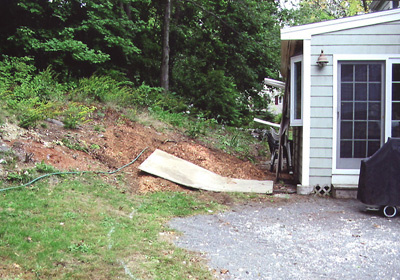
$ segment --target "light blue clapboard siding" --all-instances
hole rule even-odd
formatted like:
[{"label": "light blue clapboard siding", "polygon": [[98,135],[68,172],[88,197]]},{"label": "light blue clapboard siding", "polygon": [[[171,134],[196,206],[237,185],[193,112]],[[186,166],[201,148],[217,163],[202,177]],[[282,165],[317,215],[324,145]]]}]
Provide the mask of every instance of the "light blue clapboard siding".
[{"label": "light blue clapboard siding", "polygon": [[333,140],[329,138],[310,138],[310,143],[311,147],[316,148],[328,148],[332,147],[332,142]]},{"label": "light blue clapboard siding", "polygon": [[[381,34],[375,35],[373,40],[371,40],[371,35],[365,34],[355,36],[349,34],[345,35],[341,34],[332,35],[328,34],[329,35],[323,35],[316,37],[313,41],[313,46],[320,46],[323,48],[327,45],[337,45],[339,41],[344,45],[376,45],[380,42],[386,45],[394,45],[400,43],[400,39],[398,35],[393,36],[383,35]],[[400,28],[400,26],[397,27]]]},{"label": "light blue clapboard siding", "polygon": [[[337,54],[396,54],[400,53],[400,45],[368,45],[368,46],[360,44],[361,45],[356,45],[348,46],[344,45],[336,46],[324,46],[324,52],[328,54],[336,53]],[[316,54],[320,52],[321,50],[320,46],[312,46],[311,51]]]},{"label": "light blue clapboard siding", "polygon": [[321,177],[325,176],[330,177],[332,176],[331,168],[310,168],[310,178],[313,177]]},{"label": "light blue clapboard siding", "polygon": [[331,127],[325,128],[327,127],[322,128],[318,128],[312,127],[310,131],[311,135],[310,139],[314,139],[314,140],[318,139],[323,140],[327,140],[325,139],[331,140],[333,139],[332,134],[332,129]]},{"label": "light blue clapboard siding", "polygon": [[333,123],[332,118],[313,117],[311,120],[311,128],[331,128],[333,127]]},{"label": "light blue clapboard siding", "polygon": [[[333,90],[332,86],[311,86],[311,97],[320,96],[332,97],[332,90]],[[325,104],[320,104],[321,107],[326,107],[327,105]],[[331,106],[331,104],[327,104],[329,105],[327,106]]]},{"label": "light blue clapboard siding", "polygon": [[332,140],[332,133],[333,135],[332,128],[330,127],[319,128],[311,127],[311,128],[310,133],[310,137],[313,138],[331,138]]},{"label": "light blue clapboard siding", "polygon": [[315,117],[332,118],[332,107],[328,107],[328,106],[326,107],[311,107],[311,111],[310,112],[311,118]]},{"label": "light blue clapboard siding", "polygon": [[[397,21],[397,22],[382,24],[365,27],[355,28],[346,30],[342,30],[334,32],[329,33],[327,34],[338,35],[357,35],[355,36],[362,35],[389,35],[398,34],[398,30],[400,30],[400,21]],[[320,36],[324,36],[322,35],[317,35]]]},{"label": "light blue clapboard siding", "polygon": [[310,151],[310,158],[327,158],[331,159],[332,155],[332,148],[319,148],[313,147]]},{"label": "light blue clapboard siding", "polygon": [[[311,70],[311,89],[310,128],[310,185],[331,185],[332,156],[332,105],[333,107],[332,98],[333,66],[331,62],[325,67],[322,68],[316,65],[320,50],[319,50],[318,54],[312,56],[311,61],[312,65]],[[328,57],[328,60],[332,61],[332,57]]]},{"label": "light blue clapboard siding", "polygon": [[317,86],[332,86],[333,79],[332,75],[312,75],[311,78],[312,84],[314,87]]},{"label": "light blue clapboard siding", "polygon": [[332,96],[314,96],[311,99],[310,104],[311,102],[311,107],[332,107],[333,105],[333,103]]},{"label": "light blue clapboard siding", "polygon": [[331,169],[331,165],[332,163],[330,158],[310,158],[310,168],[326,168]]},{"label": "light blue clapboard siding", "polygon": [[311,65],[311,73],[312,77],[317,76],[331,76],[333,71],[332,58],[332,56],[330,55],[326,55],[329,61],[328,64],[323,67],[318,66],[316,63],[320,54],[316,55],[312,55],[311,60],[311,62],[316,62]]}]

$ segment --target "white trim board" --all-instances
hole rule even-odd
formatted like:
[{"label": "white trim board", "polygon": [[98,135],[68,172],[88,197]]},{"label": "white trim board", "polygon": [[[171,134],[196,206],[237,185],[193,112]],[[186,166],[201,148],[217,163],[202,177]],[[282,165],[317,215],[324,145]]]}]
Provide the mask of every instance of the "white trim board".
[{"label": "white trim board", "polygon": [[303,75],[304,73],[303,82],[303,107],[302,111],[303,127],[302,158],[302,185],[308,186],[310,181],[310,150],[311,118],[310,112],[311,104],[311,40],[303,40]]},{"label": "white trim board", "polygon": [[359,174],[346,175],[342,174],[333,174],[332,177],[332,185],[354,185],[358,186],[359,180]]},{"label": "white trim board", "polygon": [[[303,117],[304,111],[303,107],[304,97],[305,92],[304,91],[304,81],[305,77],[304,72],[304,64],[303,55],[299,55],[290,58],[290,65],[291,69],[290,76],[290,85],[291,83],[290,92],[290,125],[293,126],[302,126],[303,124]],[[301,81],[301,100],[296,100],[297,103],[300,102],[301,106],[301,115],[299,119],[295,119],[295,113],[296,115],[295,108],[298,106],[295,104],[295,100],[296,96],[295,89],[296,91],[298,86],[296,82],[296,89],[294,85],[297,79],[294,67],[296,63],[300,62],[301,64],[301,70],[300,68],[302,80]]]},{"label": "white trim board", "polygon": [[338,19],[304,25],[285,28],[281,29],[281,40],[298,40],[311,39],[311,36],[325,33],[349,29],[354,28],[367,26],[400,20],[400,9],[389,10],[361,15]]}]

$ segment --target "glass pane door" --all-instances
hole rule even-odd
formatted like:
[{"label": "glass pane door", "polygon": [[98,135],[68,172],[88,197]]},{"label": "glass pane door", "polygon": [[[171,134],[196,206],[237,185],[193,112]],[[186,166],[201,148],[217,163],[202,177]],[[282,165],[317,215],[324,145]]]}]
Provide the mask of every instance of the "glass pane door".
[{"label": "glass pane door", "polygon": [[392,64],[392,137],[400,137],[400,64]]},{"label": "glass pane door", "polygon": [[383,132],[383,95],[384,87],[383,83],[384,79],[384,63],[378,62],[341,62],[339,65],[339,96],[338,133],[339,135],[337,168],[359,168],[361,159],[368,157],[377,151],[381,145]]}]

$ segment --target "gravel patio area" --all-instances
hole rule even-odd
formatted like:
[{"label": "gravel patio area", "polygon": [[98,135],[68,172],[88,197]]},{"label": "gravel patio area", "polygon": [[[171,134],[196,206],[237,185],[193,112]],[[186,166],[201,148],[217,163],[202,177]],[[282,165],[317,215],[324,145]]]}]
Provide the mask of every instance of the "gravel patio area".
[{"label": "gravel patio area", "polygon": [[399,235],[400,219],[396,217],[389,219],[376,212],[367,212],[363,204],[356,200],[349,199],[345,200],[311,196],[281,195],[272,197],[266,202],[252,203],[235,207],[229,211],[212,215],[204,215],[173,219],[168,225],[184,234],[175,241],[177,246],[203,253],[208,260],[210,269],[216,271],[216,276],[221,279],[380,279],[400,279],[400,239]]}]

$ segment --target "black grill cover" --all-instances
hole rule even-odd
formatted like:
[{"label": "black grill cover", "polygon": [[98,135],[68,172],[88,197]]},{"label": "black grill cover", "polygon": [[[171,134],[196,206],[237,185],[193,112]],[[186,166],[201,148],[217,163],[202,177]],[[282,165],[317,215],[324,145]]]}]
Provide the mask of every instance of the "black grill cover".
[{"label": "black grill cover", "polygon": [[388,142],[383,145],[377,152],[367,159],[361,161],[361,165],[357,197],[362,203],[369,205],[375,205],[384,206],[388,205],[393,206],[400,206],[400,138],[389,138]]}]

